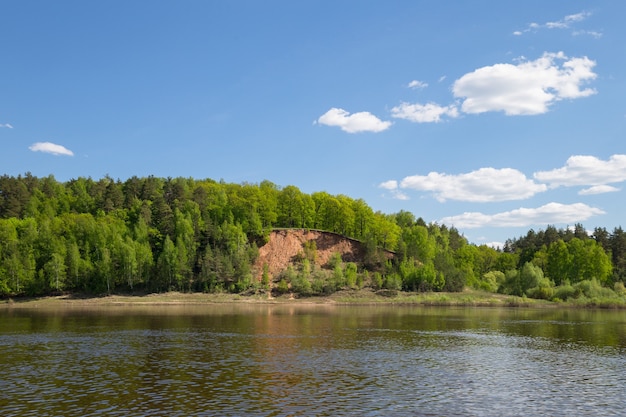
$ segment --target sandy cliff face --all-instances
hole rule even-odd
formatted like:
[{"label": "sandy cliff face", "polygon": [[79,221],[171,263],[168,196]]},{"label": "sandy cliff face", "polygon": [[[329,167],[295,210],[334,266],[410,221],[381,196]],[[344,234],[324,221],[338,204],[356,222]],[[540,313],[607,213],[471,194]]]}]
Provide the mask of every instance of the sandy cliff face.
[{"label": "sandy cliff face", "polygon": [[333,233],[311,230],[292,229],[288,230],[278,230],[271,232],[268,243],[259,248],[259,256],[255,264],[255,276],[260,280],[263,269],[263,265],[267,264],[270,277],[276,276],[285,269],[304,253],[304,244],[309,241],[314,241],[317,249],[316,264],[321,267],[326,265],[334,252],[340,253],[344,262],[361,262],[365,255],[365,246],[360,242]]}]

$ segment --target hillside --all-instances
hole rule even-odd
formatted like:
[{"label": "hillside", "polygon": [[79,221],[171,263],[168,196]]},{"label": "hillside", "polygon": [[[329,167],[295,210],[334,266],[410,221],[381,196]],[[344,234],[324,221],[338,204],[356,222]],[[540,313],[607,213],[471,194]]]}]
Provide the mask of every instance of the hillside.
[{"label": "hillside", "polygon": [[[353,262],[359,265],[364,263],[366,256],[366,247],[362,242],[334,233],[315,230],[295,229],[273,230],[266,244],[259,248],[259,254],[254,267],[256,277],[260,280],[263,270],[263,265],[267,264],[270,277],[275,277],[283,271],[291,264],[295,264],[305,251],[305,243],[314,241],[316,250],[315,265],[322,268],[326,266],[334,253],[339,253],[344,262]],[[393,257],[393,252],[385,251],[385,256],[389,259]]]},{"label": "hillside", "polygon": [[[236,184],[188,178],[131,177],[124,182],[107,177],[101,179],[77,178],[61,184],[52,177],[38,178],[28,174],[22,177],[0,176],[0,296],[39,295],[70,292],[97,294],[140,291],[151,292],[185,291],[240,293],[264,288],[258,281],[284,293],[286,285],[302,294],[330,294],[344,288],[364,287],[413,291],[462,291],[466,286],[511,295],[564,300],[586,297],[626,297],[626,232],[620,227],[611,232],[598,227],[590,234],[580,224],[571,229],[530,230],[526,236],[509,240],[501,252],[485,245],[472,245],[456,228],[426,222],[403,210],[393,215],[376,212],[363,201],[319,191],[307,195],[294,186],[280,187],[270,182]],[[398,262],[384,263],[395,255],[381,248],[397,251]],[[264,282],[264,265],[268,270],[272,282]],[[286,271],[291,263],[294,271]],[[335,255],[340,254],[342,266]]]}]

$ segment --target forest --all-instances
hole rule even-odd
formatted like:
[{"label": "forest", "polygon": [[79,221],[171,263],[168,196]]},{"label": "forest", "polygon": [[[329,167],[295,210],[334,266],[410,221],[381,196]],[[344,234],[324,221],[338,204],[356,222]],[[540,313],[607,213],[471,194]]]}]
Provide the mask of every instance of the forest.
[{"label": "forest", "polygon": [[[0,295],[6,297],[23,295],[34,296],[72,292],[98,295],[119,292],[145,292],[184,291],[251,293],[260,291],[291,292],[304,296],[328,294],[342,289],[370,287],[374,290],[409,291],[461,291],[465,288],[555,301],[607,299],[622,303],[626,298],[626,235],[620,226],[610,232],[602,227],[587,232],[580,223],[564,230],[550,226],[507,241],[502,249],[472,244],[454,228],[425,221],[406,210],[391,214],[375,212],[362,200],[324,192],[304,193],[292,185],[281,187],[271,182],[233,184],[209,179],[133,177],[126,180],[79,178],[60,183],[52,176],[38,178],[28,173],[24,175],[0,177]],[[267,240],[270,232],[278,228],[300,228],[333,232],[362,242],[368,253],[361,262],[346,262],[338,255],[324,268],[317,268],[312,261],[316,247],[308,247],[298,263],[273,278],[264,271],[259,279],[253,267],[259,249]],[[391,260],[382,256],[383,250],[395,253]]]}]

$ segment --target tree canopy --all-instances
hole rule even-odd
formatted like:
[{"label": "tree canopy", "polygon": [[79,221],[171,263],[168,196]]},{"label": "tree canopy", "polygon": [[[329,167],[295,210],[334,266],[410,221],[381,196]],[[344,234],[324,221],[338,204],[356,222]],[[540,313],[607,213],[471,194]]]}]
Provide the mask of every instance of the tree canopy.
[{"label": "tree canopy", "polygon": [[[52,176],[41,178],[26,174],[18,177],[0,176],[0,295],[36,295],[67,291],[106,293],[117,291],[243,291],[261,288],[296,292],[307,295],[328,293],[339,289],[369,286],[376,289],[416,291],[460,291],[466,286],[491,291],[542,298],[576,294],[558,288],[594,288],[590,281],[604,288],[614,288],[626,280],[626,233],[619,227],[612,232],[599,228],[589,233],[580,225],[565,229],[530,230],[526,236],[508,240],[502,250],[470,244],[455,228],[426,222],[405,211],[393,214],[375,212],[362,200],[324,192],[304,193],[293,185],[282,187],[270,182],[233,184],[209,179],[133,177],[126,180],[79,178],[60,183]],[[265,243],[271,231],[277,228],[315,229],[332,232],[361,241],[367,249],[367,256],[359,264],[336,258],[325,272],[314,267],[315,248],[307,247],[300,261],[270,283],[268,276],[252,270],[260,246]],[[381,250],[394,251],[393,260],[386,261],[379,255]]]}]

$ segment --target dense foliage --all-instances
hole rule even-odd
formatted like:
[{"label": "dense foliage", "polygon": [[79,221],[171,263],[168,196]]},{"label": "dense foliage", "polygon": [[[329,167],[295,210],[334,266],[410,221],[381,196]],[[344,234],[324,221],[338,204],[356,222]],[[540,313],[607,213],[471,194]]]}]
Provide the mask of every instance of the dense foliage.
[{"label": "dense foliage", "polygon": [[[325,294],[344,288],[371,287],[377,289],[417,291],[459,291],[468,286],[489,291],[538,298],[623,297],[626,274],[626,235],[620,227],[611,232],[597,228],[590,236],[579,224],[572,230],[558,230],[552,227],[507,242],[502,250],[470,244],[456,229],[436,224],[428,224],[405,210],[395,214],[375,213],[363,200],[320,192],[308,194],[291,185],[282,188],[268,181],[257,184],[238,184],[182,178],[133,177],[123,182],[107,177],[97,180],[79,178],[63,183],[52,177],[38,178],[28,174],[19,177],[0,176],[0,295],[37,295],[63,291],[79,291],[99,294],[115,291],[243,291],[266,288],[278,292],[296,292],[304,295]],[[260,247],[274,228],[300,228],[330,231],[362,241],[368,253],[360,263],[345,262],[337,255],[323,268],[315,266],[315,247],[306,247],[298,262],[276,277],[268,277],[267,270],[255,271],[253,266]],[[393,260],[384,262],[383,249],[396,252]]]}]

